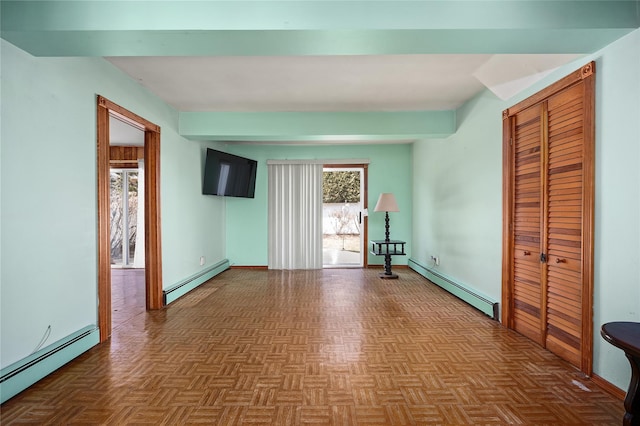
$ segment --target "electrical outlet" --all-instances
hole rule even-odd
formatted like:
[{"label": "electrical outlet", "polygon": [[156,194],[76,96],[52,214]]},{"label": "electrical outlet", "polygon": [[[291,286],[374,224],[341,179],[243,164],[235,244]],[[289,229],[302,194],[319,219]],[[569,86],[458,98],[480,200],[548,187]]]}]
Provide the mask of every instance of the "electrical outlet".
[{"label": "electrical outlet", "polygon": [[432,261],[433,260],[435,265],[438,266],[439,264],[439,257],[432,255],[431,256],[430,255]]},{"label": "electrical outlet", "polygon": [[202,267],[205,263],[205,258],[206,257],[202,256],[200,258],[200,264]]}]

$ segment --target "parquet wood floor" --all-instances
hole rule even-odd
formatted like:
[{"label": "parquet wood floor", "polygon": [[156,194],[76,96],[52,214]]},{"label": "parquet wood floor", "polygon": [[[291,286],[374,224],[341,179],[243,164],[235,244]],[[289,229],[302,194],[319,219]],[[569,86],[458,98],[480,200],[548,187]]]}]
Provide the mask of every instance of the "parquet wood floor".
[{"label": "parquet wood floor", "polygon": [[400,280],[380,280],[376,269],[329,269],[313,271],[228,270],[164,309],[136,316],[115,329],[111,341],[94,348],[1,406],[1,424],[72,424],[357,425],[468,424],[621,424],[623,403],[609,396],[567,363],[441,290],[410,270],[399,269]]},{"label": "parquet wood floor", "polygon": [[146,310],[145,289],[145,269],[119,268],[112,268],[111,273],[111,285],[112,323],[112,329],[114,329],[138,315],[144,315]]}]

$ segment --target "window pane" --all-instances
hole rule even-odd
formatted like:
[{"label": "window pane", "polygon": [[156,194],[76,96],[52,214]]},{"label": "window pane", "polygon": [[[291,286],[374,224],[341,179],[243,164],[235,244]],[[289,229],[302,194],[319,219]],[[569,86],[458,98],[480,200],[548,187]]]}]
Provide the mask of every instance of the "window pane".
[{"label": "window pane", "polygon": [[123,231],[123,202],[122,189],[123,173],[112,171],[110,175],[110,228],[111,233],[110,238],[110,242],[111,264],[122,264],[122,255],[123,249],[122,245]]},{"label": "window pane", "polygon": [[129,253],[129,264],[133,264],[134,256],[136,247],[137,225],[138,201],[138,172],[130,171],[127,173],[128,177],[128,221]]}]

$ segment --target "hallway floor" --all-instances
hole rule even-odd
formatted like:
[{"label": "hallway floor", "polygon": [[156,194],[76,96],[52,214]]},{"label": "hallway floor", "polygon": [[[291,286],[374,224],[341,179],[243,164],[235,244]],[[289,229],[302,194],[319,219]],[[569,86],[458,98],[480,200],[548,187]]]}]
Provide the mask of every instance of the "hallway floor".
[{"label": "hallway floor", "polygon": [[119,268],[111,268],[111,284],[112,290],[111,294],[112,312],[112,329],[115,329],[133,318],[146,312],[145,287],[145,269]]}]

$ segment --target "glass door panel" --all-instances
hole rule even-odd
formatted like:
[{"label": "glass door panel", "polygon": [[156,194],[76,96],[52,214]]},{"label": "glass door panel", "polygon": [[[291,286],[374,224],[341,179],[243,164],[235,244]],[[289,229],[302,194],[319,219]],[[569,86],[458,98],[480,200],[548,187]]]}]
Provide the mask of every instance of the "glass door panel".
[{"label": "glass door panel", "polygon": [[136,246],[138,199],[138,171],[134,170],[126,170],[112,169],[110,181],[110,221],[111,233],[110,237],[111,251],[111,264],[115,266],[129,267],[133,264]]},{"label": "glass door panel", "polygon": [[323,267],[362,267],[364,246],[362,229],[363,223],[363,168],[325,168],[323,175]]},{"label": "glass door panel", "polygon": [[137,230],[138,220],[137,216],[138,212],[138,171],[128,171],[126,172],[128,179],[128,206],[127,225],[128,231],[127,235],[128,239],[128,260],[127,265],[131,265],[133,264],[136,247]]},{"label": "glass door panel", "polygon": [[123,246],[122,244],[124,231],[123,226],[124,206],[122,193],[123,181],[123,171],[116,171],[112,170],[110,174],[110,243],[111,265],[123,265]]}]

